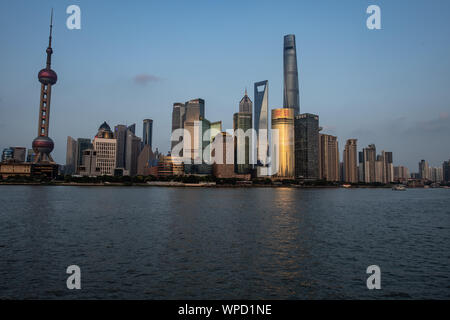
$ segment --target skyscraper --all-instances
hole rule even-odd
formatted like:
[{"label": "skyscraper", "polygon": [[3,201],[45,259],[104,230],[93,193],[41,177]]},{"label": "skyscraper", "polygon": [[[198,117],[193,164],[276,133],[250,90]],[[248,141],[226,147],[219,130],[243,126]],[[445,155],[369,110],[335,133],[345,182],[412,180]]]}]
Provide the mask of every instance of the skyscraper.
[{"label": "skyscraper", "polygon": [[69,136],[67,138],[66,160],[66,164],[65,173],[69,175],[73,175],[76,171],[77,161],[77,141],[73,138]]},{"label": "skyscraper", "polygon": [[[251,158],[252,154],[251,143],[253,138],[246,135],[247,131],[252,128],[252,114],[247,112],[238,112],[233,115],[233,128],[235,133],[234,142],[234,158],[235,172],[239,174],[246,174],[250,172],[253,162]],[[228,152],[232,152],[229,149]]]},{"label": "skyscraper", "polygon": [[257,138],[257,161],[259,165],[266,164],[267,160],[268,152],[268,89],[268,81],[267,80],[263,81],[254,83],[254,101],[255,99],[254,108],[254,128],[256,132]]},{"label": "skyscraper", "polygon": [[403,166],[397,166],[399,167],[394,167],[394,181],[403,182],[407,182],[407,181],[409,177],[409,169]]},{"label": "skyscraper", "polygon": [[116,160],[117,140],[113,138],[113,134],[108,124],[105,121],[99,128],[98,132],[94,139],[93,146],[96,153],[96,163],[95,167],[100,169],[100,173],[103,175],[113,175],[116,167]]},{"label": "skyscraper", "polygon": [[245,89],[245,93],[239,104],[239,112],[250,113],[252,113],[253,107],[252,101],[251,100],[248,96],[247,93],[247,89]]},{"label": "skyscraper", "polygon": [[194,121],[205,118],[205,102],[202,98],[198,98],[189,101],[185,103],[186,108],[185,115],[185,121]]},{"label": "skyscraper", "polygon": [[211,133],[211,137],[210,142],[212,143],[216,135],[220,134],[222,131],[222,121],[217,121],[215,122],[211,122],[210,127]]},{"label": "skyscraper", "polygon": [[389,183],[394,181],[394,176],[393,157],[393,153],[391,152],[382,151],[381,154],[384,162],[383,163],[383,183]]},{"label": "skyscraper", "polygon": [[444,161],[443,164],[443,178],[444,182],[450,182],[450,158],[448,161]]},{"label": "skyscraper", "polygon": [[[274,147],[272,156],[272,163],[275,175],[279,177],[285,177],[294,178],[295,172],[294,147],[294,109],[290,108],[280,108],[276,109],[272,109],[271,115],[272,123],[271,127],[272,129],[272,136]],[[278,140],[274,134],[274,130],[278,130]]]},{"label": "skyscraper", "polygon": [[152,146],[152,138],[153,124],[153,120],[151,119],[144,119],[143,122],[143,144],[146,145],[150,145],[151,148]]},{"label": "skyscraper", "polygon": [[299,95],[298,74],[296,47],[295,35],[292,34],[284,36],[283,60],[284,70],[284,97],[283,108],[293,108],[296,115],[300,113]]},{"label": "skyscraper", "polygon": [[376,182],[376,163],[375,165],[376,157],[376,148],[374,144],[370,144],[368,147],[363,149],[362,153],[360,153],[360,166],[362,166],[362,170],[363,179],[359,179],[366,183],[371,183]]},{"label": "skyscraper", "polygon": [[135,176],[137,173],[137,168],[138,156],[141,150],[141,139],[134,134],[132,130],[127,130],[126,146],[125,155],[125,167],[126,171],[129,176]]},{"label": "skyscraper", "polygon": [[329,181],[339,181],[339,154],[338,141],[336,136],[325,134],[320,134],[319,137],[320,142],[319,147],[319,178]]},{"label": "skyscraper", "polygon": [[[175,103],[173,104],[172,115],[172,129],[171,133],[173,133],[175,130],[184,128],[185,114],[186,108],[184,103]],[[171,141],[171,150],[182,140],[181,136],[178,141]],[[179,154],[181,155],[175,155],[178,156],[183,156],[183,154]]]},{"label": "skyscraper", "polygon": [[[184,122],[182,127],[190,136],[190,142],[187,138],[183,137],[184,144],[183,145],[183,150],[184,156],[192,161],[198,163],[202,161],[202,155],[203,143],[202,139],[204,130],[209,129],[210,124],[209,121],[203,123],[204,117],[204,113],[205,103],[203,99],[195,99],[189,101],[185,103],[185,113]],[[184,168],[190,170],[186,164]]]},{"label": "skyscraper", "polygon": [[[50,154],[54,148],[54,141],[48,136],[49,130],[50,108],[52,85],[56,84],[57,80],[57,73],[51,69],[51,56],[53,52],[51,44],[52,42],[52,33],[53,11],[52,11],[50,25],[49,43],[46,52],[47,54],[46,67],[38,72],[38,78],[41,84],[40,103],[39,112],[38,135],[33,141],[32,145],[33,149],[36,153],[35,163],[54,164],[54,162]],[[53,168],[51,171],[55,171]]]},{"label": "skyscraper", "polygon": [[314,114],[304,113],[306,114],[295,115],[295,176],[306,179],[318,179],[319,175],[319,116]]},{"label": "skyscraper", "polygon": [[90,139],[88,138],[78,138],[77,141],[77,148],[76,155],[77,159],[76,162],[75,171],[77,174],[79,170],[79,166],[82,166],[83,164],[83,152],[88,149],[92,149],[94,147],[93,146]]},{"label": "skyscraper", "polygon": [[357,139],[348,139],[345,146],[344,153],[344,182],[353,183],[358,183],[358,178],[357,155]]},{"label": "skyscraper", "polygon": [[128,128],[126,125],[122,125],[120,124],[115,126],[114,131],[114,138],[115,138],[117,142],[116,159],[116,168],[122,168],[124,169],[126,165],[126,147]]},{"label": "skyscraper", "polygon": [[420,179],[427,180],[429,180],[429,166],[427,161],[423,160],[422,159],[419,163],[419,175]]}]

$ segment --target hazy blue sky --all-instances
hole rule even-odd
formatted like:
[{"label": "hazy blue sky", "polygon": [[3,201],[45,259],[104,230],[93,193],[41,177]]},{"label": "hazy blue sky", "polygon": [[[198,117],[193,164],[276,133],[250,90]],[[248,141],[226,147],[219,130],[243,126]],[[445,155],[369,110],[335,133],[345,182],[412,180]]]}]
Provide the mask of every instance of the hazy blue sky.
[{"label": "hazy blue sky", "polygon": [[[64,164],[67,136],[93,138],[100,124],[105,120],[111,125],[137,123],[137,134],[141,136],[143,118],[154,118],[154,144],[162,151],[168,151],[172,103],[199,97],[206,99],[206,117],[212,121],[222,120],[226,128],[232,128],[232,114],[238,110],[238,103],[247,87],[253,101],[253,82],[269,79],[269,105],[270,109],[282,106],[282,54],[283,34],[296,34],[299,70],[301,112],[318,113],[323,132],[338,135],[341,151],[347,138],[358,138],[358,149],[375,142],[378,151],[393,151],[395,165],[406,165],[414,172],[420,159],[426,159],[435,167],[450,157],[450,24],[449,20],[450,4],[449,0],[417,1],[356,1],[263,1],[200,0],[164,1],[30,1],[0,1],[0,69],[0,148],[11,146],[30,146],[37,133],[37,123],[40,85],[37,79],[37,72],[45,66],[45,49],[47,45],[50,8],[55,9],[53,67],[60,79],[53,89],[50,134],[55,142],[54,159]],[[381,6],[382,30],[367,30],[366,25],[366,9],[371,3]],[[66,25],[66,7],[75,3],[81,7],[81,30],[67,30]]]}]

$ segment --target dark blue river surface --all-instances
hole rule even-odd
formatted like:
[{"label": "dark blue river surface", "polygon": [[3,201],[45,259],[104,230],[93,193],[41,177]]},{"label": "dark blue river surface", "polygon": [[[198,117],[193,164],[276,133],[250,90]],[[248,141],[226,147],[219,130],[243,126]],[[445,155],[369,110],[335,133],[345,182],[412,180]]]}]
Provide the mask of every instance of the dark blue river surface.
[{"label": "dark blue river surface", "polygon": [[[41,299],[345,299],[450,299],[450,189],[410,189],[405,192],[380,189],[202,188],[126,187],[0,186],[0,298]],[[70,264],[81,267],[81,290],[68,290],[66,269]],[[366,269],[369,265],[378,265],[381,269],[381,290],[368,290]]]}]

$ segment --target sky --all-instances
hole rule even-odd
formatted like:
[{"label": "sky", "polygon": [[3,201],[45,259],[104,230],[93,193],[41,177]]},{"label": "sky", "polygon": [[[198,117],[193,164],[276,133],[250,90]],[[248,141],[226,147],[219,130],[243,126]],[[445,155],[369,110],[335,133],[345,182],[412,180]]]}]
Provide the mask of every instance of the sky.
[{"label": "sky", "polygon": [[[382,150],[394,152],[394,165],[404,165],[415,172],[421,159],[427,160],[431,166],[439,166],[450,157],[450,23],[448,19],[450,0],[343,1],[187,0],[177,1],[48,0],[33,0],[0,1],[0,69],[0,149],[11,146],[30,146],[37,133],[40,87],[37,72],[45,66],[45,52],[48,42],[50,10],[54,8],[54,23],[52,68],[58,73],[58,82],[52,89],[51,114],[49,135],[55,142],[53,156],[57,163],[65,164],[67,136],[93,138],[104,120],[113,128],[117,124],[137,124],[137,135],[142,136],[142,119],[154,119],[153,144],[165,153],[169,149],[172,104],[202,97],[206,102],[206,118],[211,121],[222,121],[225,129],[232,128],[232,118],[246,87],[253,101],[253,82],[269,80],[269,109],[283,107],[283,35],[296,34],[300,92],[300,111],[319,115],[322,132],[338,136],[341,152],[348,138],[358,138],[358,150],[374,142],[378,154]],[[81,30],[68,30],[66,8],[74,3],[81,8]],[[366,8],[374,3],[381,8],[381,30],[368,30]]]}]

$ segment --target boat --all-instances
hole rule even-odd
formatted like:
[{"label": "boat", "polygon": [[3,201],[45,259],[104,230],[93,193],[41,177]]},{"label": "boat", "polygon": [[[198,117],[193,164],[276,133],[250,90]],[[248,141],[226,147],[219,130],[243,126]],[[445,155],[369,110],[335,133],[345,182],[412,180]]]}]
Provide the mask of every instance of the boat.
[{"label": "boat", "polygon": [[349,188],[352,186],[349,184],[343,184],[342,187],[345,188]]},{"label": "boat", "polygon": [[402,185],[397,185],[393,187],[392,190],[399,191],[406,191],[406,187]]}]

